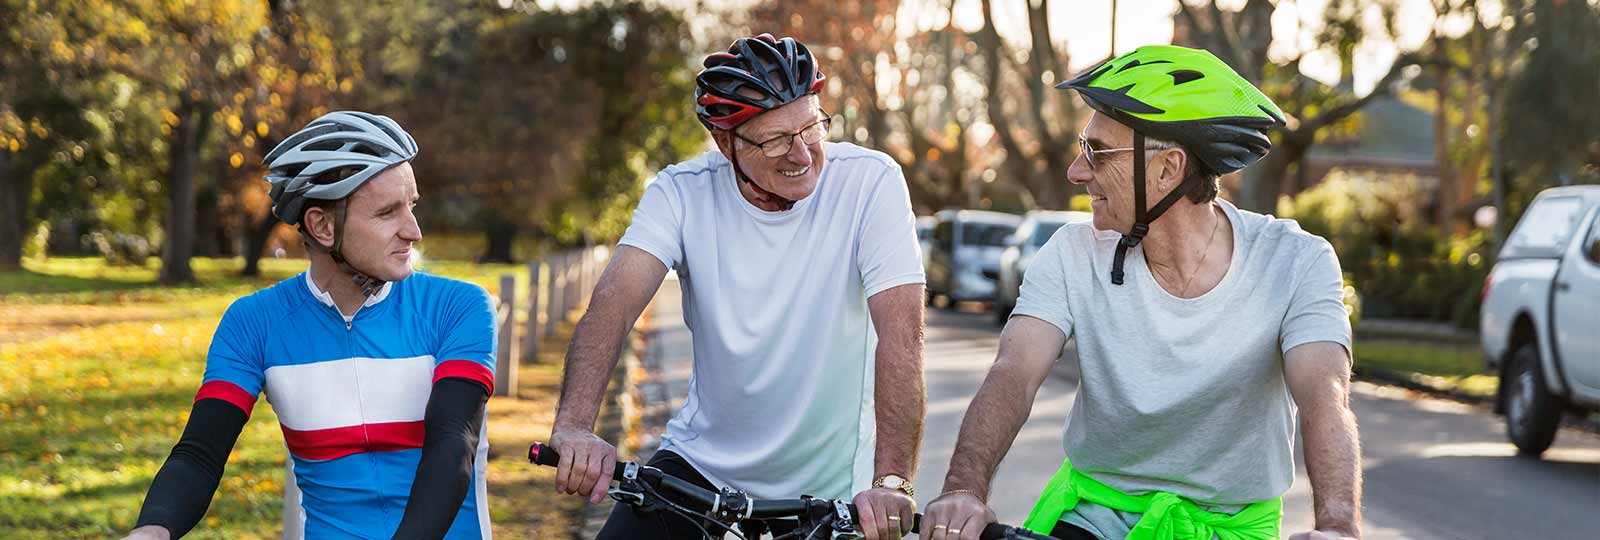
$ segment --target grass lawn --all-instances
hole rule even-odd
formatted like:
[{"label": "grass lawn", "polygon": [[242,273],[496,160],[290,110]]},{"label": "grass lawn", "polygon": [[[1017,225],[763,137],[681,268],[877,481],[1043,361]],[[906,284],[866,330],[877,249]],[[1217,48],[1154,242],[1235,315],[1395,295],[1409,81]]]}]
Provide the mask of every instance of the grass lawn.
[{"label": "grass lawn", "polygon": [[[156,266],[111,268],[93,259],[57,259],[27,261],[22,272],[0,273],[0,533],[4,539],[98,539],[118,537],[133,525],[146,488],[180,434],[204,369],[204,354],[223,309],[235,298],[304,270],[304,260],[266,260],[262,279],[237,278],[242,261],[198,259],[193,263],[202,283],[190,287],[166,288],[154,285]],[[513,538],[560,538],[576,527],[581,500],[553,494],[551,469],[529,465],[523,456],[528,442],[548,436],[560,376],[559,359],[567,338],[560,332],[544,341],[542,362],[522,366],[516,400],[490,400],[490,502],[497,535]],[[225,477],[203,523],[187,539],[267,539],[280,537],[285,450],[272,408],[262,399],[230,457]],[[527,290],[522,266],[440,262],[425,266],[428,271],[496,288],[500,272],[522,273],[520,290]]]},{"label": "grass lawn", "polygon": [[1485,372],[1485,364],[1476,344],[1453,344],[1391,339],[1360,339],[1355,344],[1355,368],[1358,373],[1365,369],[1380,369],[1408,375],[1412,381],[1435,389],[1456,391],[1474,396],[1493,397],[1499,377]]}]

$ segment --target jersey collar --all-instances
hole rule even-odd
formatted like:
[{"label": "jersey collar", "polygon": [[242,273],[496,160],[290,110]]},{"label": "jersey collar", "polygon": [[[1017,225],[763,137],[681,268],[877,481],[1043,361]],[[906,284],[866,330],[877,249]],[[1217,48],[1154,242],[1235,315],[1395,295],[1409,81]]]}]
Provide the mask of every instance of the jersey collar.
[{"label": "jersey collar", "polygon": [[[304,273],[305,281],[311,294],[325,305],[337,309],[337,306],[330,293],[324,291],[311,279],[310,270]],[[393,287],[394,282],[387,282],[374,294],[368,297],[362,304],[363,307],[369,307],[379,303],[386,299]]]}]

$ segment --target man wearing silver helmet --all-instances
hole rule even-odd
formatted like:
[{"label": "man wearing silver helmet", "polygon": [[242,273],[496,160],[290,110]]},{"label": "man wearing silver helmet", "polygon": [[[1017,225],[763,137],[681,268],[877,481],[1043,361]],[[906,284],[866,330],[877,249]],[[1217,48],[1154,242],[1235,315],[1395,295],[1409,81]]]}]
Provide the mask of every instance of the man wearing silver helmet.
[{"label": "man wearing silver helmet", "polygon": [[488,297],[480,287],[411,270],[412,244],[423,238],[413,211],[419,197],[410,161],[417,155],[417,144],[396,122],[384,116],[347,111],[325,114],[280,143],[266,158],[274,214],[285,223],[298,226],[311,260],[309,270],[234,302],[223,316],[209,348],[204,376],[182,437],[152,482],[131,539],[178,539],[200,522],[219,483],[227,459],[260,394],[264,392],[279,419],[301,497],[289,501],[303,518],[285,528],[285,538],[341,539],[490,539],[485,479],[484,408],[493,387],[494,322]]}]

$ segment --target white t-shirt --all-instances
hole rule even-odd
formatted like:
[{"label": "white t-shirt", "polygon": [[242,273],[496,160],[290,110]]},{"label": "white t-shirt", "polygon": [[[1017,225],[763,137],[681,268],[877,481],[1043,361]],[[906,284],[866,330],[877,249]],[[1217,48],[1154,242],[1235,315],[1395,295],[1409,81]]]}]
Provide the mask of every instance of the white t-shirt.
[{"label": "white t-shirt", "polygon": [[[1284,353],[1310,342],[1335,342],[1349,350],[1351,329],[1342,299],[1343,284],[1338,260],[1328,241],[1301,230],[1295,222],[1240,210],[1222,199],[1215,202],[1231,225],[1234,249],[1227,273],[1217,286],[1197,298],[1185,299],[1170,295],[1152,277],[1141,246],[1128,251],[1125,285],[1111,285],[1109,276],[1119,233],[1094,229],[1088,222],[1063,225],[1037,254],[1027,272],[1014,313],[1045,320],[1076,339],[1081,369],[1080,387],[1068,419],[1063,440],[1066,452],[1076,470],[1126,493],[1172,492],[1216,511],[1233,512],[1247,504],[1280,497],[1294,480],[1293,446],[1297,417],[1283,372]],[[1139,516],[1084,502],[1062,519],[1112,539],[1123,538]]]},{"label": "white t-shirt", "polygon": [[899,166],[887,155],[845,143],[825,143],[825,160],[815,192],[786,211],[768,212],[755,207],[740,195],[730,161],[715,150],[663,170],[647,188],[620,243],[646,251],[677,272],[683,295],[685,323],[693,335],[694,367],[685,404],[669,423],[661,448],[678,453],[717,486],[738,488],[762,499],[806,495],[845,499],[870,486],[874,466],[875,432],[873,393],[876,339],[866,298],[892,287],[925,282],[906,182]]}]

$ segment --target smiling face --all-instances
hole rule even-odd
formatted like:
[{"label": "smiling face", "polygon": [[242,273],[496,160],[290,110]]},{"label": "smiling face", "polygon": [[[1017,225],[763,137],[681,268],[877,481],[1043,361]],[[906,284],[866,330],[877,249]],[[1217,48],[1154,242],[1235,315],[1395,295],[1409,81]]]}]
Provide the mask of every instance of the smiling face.
[{"label": "smiling face", "polygon": [[[409,163],[402,163],[373,177],[350,195],[347,201],[341,251],[346,260],[354,267],[379,280],[398,281],[410,276],[412,272],[410,260],[414,243],[423,238],[413,210],[419,197],[413,171]],[[332,246],[334,212],[318,206],[307,210],[305,221],[316,241],[326,246]]]},{"label": "smiling face", "polygon": [[[732,131],[714,130],[713,136],[722,152],[731,161],[735,160],[742,171],[764,193],[754,192],[753,203],[763,207],[772,194],[795,202],[808,197],[816,188],[824,161],[823,140],[806,145],[797,134],[824,118],[817,96],[810,95],[761,114]],[[766,143],[776,138],[778,142],[768,144],[782,145],[787,134],[789,146],[788,151],[776,157],[768,157],[756,143]]]},{"label": "smiling face", "polygon": [[[1088,156],[1080,154],[1068,168],[1068,182],[1083,186],[1091,198],[1094,228],[1102,230],[1111,230],[1127,234],[1135,223],[1132,150],[1112,152],[1097,153],[1094,157],[1095,166],[1090,165]],[[1180,182],[1185,156],[1180,148],[1148,149],[1153,146],[1147,137],[1146,188],[1146,206],[1153,206]],[[1093,150],[1125,149],[1132,147],[1134,131],[1127,126],[1096,112],[1083,130],[1083,135]]]}]

